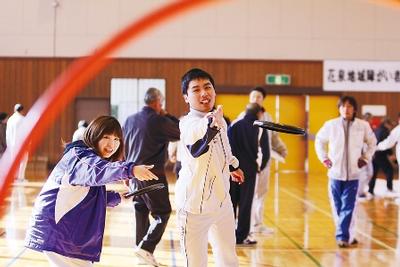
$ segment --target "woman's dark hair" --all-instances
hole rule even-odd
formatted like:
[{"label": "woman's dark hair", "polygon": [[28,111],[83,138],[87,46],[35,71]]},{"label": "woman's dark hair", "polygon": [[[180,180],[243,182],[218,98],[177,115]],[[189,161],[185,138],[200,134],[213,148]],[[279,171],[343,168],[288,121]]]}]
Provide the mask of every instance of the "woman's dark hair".
[{"label": "woman's dark hair", "polygon": [[355,111],[357,111],[357,103],[354,97],[350,96],[344,96],[340,97],[340,98],[338,102],[338,108],[343,105],[347,102],[351,105],[352,105]]},{"label": "woman's dark hair", "polygon": [[85,144],[96,151],[96,153],[100,154],[98,150],[98,144],[102,137],[107,134],[112,134],[116,136],[120,139],[120,144],[116,152],[109,158],[106,160],[112,161],[116,161],[124,159],[124,146],[122,130],[120,124],[117,119],[111,116],[99,116],[91,122],[85,130],[83,140]]},{"label": "woman's dark hair", "polygon": [[357,103],[354,97],[350,96],[341,96],[339,100],[337,105],[338,107],[339,108],[345,104],[347,101],[352,107],[353,105],[354,110],[353,119],[356,117],[357,107]]},{"label": "woman's dark hair", "polygon": [[214,80],[210,74],[203,70],[198,68],[193,68],[184,74],[181,80],[181,85],[182,93],[183,95],[187,95],[187,92],[189,84],[192,80],[202,79],[206,79],[210,81],[214,88],[215,88]]}]

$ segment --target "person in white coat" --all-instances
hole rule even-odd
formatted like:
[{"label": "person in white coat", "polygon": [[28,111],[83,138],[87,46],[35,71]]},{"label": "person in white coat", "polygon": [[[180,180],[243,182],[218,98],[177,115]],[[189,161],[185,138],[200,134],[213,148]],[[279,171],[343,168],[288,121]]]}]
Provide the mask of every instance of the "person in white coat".
[{"label": "person in white coat", "polygon": [[[360,175],[361,168],[367,164],[371,159],[376,147],[376,138],[370,126],[366,121],[356,118],[357,104],[355,99],[350,96],[342,96],[339,100],[338,105],[340,116],[325,123],[316,135],[315,146],[316,152],[319,159],[328,169],[329,184],[328,188],[332,211],[336,228],[336,240],[339,247],[347,247],[359,243],[355,238],[355,206]],[[363,151],[364,143],[366,148]]]},{"label": "person in white coat", "polygon": [[[14,107],[14,111],[13,115],[10,116],[7,122],[6,133],[6,138],[7,146],[11,151],[11,153],[16,153],[15,148],[16,144],[20,141],[18,137],[19,132],[21,129],[21,124],[24,118],[23,111],[24,108],[22,104],[17,103]],[[25,172],[28,160],[28,154],[25,154],[20,163],[17,175],[17,181],[25,181]]]}]

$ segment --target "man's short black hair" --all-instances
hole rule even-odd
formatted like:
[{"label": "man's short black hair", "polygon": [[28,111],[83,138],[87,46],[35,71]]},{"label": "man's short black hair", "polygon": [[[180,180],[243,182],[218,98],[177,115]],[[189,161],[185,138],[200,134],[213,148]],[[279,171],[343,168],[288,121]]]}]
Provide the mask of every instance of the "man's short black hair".
[{"label": "man's short black hair", "polygon": [[206,79],[210,81],[214,88],[215,90],[215,86],[214,81],[211,75],[205,71],[201,69],[197,68],[193,68],[187,72],[182,76],[181,83],[182,94],[187,96],[187,92],[189,84],[192,80],[202,79]]},{"label": "man's short black hair", "polygon": [[260,92],[263,96],[264,99],[266,96],[266,92],[264,88],[263,87],[257,86],[258,87],[254,87],[254,88],[250,90],[252,91],[256,91]]},{"label": "man's short black hair", "polygon": [[246,115],[256,115],[260,112],[262,111],[262,107],[259,104],[255,103],[249,103],[248,105],[247,103],[246,110]]}]

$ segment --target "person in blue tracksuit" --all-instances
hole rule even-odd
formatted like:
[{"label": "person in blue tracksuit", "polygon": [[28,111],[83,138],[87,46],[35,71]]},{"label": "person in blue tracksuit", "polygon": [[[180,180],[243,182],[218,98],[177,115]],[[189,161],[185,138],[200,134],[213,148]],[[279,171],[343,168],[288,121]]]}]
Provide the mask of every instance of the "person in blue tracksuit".
[{"label": "person in blue tracksuit", "polygon": [[90,123],[84,134],[84,139],[68,144],[61,159],[54,168],[36,199],[31,220],[27,232],[25,246],[36,251],[44,252],[52,266],[92,266],[92,263],[100,259],[105,224],[106,206],[113,207],[119,204],[121,200],[119,193],[111,191],[106,191],[106,184],[135,177],[140,180],[150,180],[158,178],[149,170],[153,166],[143,165],[138,165],[133,162],[120,161],[123,157],[123,143],[121,126],[117,120],[110,116],[100,116]]},{"label": "person in blue tracksuit", "polygon": [[376,147],[376,138],[370,126],[366,121],[356,118],[357,104],[355,99],[350,96],[342,96],[339,100],[338,105],[340,116],[325,123],[316,135],[315,146],[316,152],[319,159],[328,169],[329,185],[328,189],[336,228],[336,240],[339,247],[348,247],[359,242],[355,238],[355,205],[357,194],[359,180],[361,173],[361,168],[366,165],[371,159]]}]

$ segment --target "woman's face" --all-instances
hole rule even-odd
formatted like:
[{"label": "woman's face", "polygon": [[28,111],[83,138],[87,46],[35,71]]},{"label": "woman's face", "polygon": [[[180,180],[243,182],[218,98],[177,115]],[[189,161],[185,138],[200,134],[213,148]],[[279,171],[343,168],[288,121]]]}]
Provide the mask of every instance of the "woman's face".
[{"label": "woman's face", "polygon": [[355,110],[353,106],[347,101],[346,100],[339,108],[339,112],[342,118],[346,120],[351,120],[353,119]]},{"label": "woman's face", "polygon": [[119,137],[113,134],[106,134],[99,140],[98,145],[98,150],[102,158],[110,158],[118,149],[120,145],[120,141]]}]

